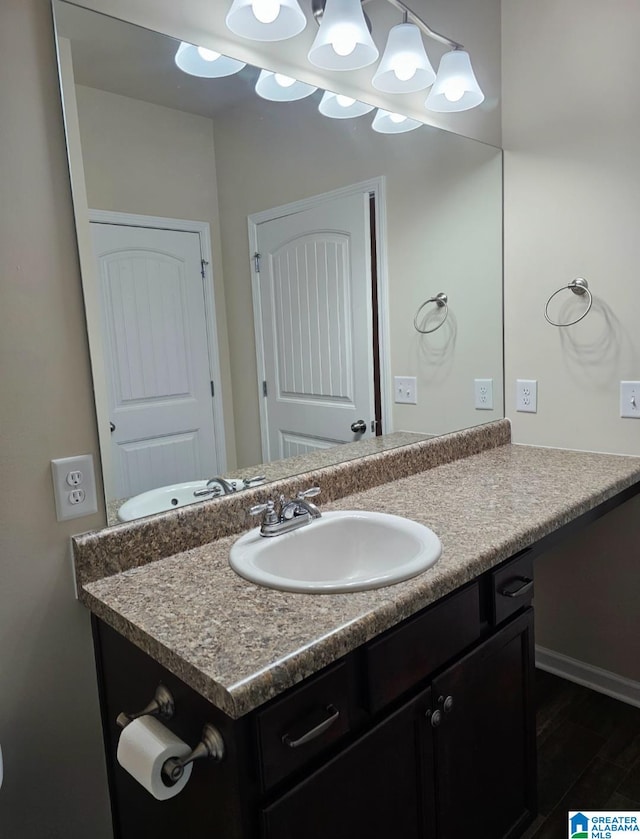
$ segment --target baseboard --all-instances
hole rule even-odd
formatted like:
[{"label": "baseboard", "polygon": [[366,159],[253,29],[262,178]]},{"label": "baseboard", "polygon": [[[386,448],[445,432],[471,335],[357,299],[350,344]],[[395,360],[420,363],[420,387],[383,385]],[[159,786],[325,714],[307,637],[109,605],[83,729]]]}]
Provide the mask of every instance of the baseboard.
[{"label": "baseboard", "polygon": [[536,667],[634,706],[640,707],[640,682],[628,679],[606,670],[594,666],[546,648],[536,645]]}]

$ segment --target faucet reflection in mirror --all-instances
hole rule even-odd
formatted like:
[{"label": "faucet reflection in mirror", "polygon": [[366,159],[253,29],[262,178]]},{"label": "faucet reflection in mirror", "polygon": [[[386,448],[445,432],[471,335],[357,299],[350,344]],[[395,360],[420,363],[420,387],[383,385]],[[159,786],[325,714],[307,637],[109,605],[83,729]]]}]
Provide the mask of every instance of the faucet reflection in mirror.
[{"label": "faucet reflection in mirror", "polygon": [[[435,31],[401,0],[387,0],[402,13],[402,22],[390,30],[382,58],[372,80],[373,87],[386,93],[401,94],[431,89],[425,103],[426,109],[437,112],[460,112],[479,106],[484,100],[484,96],[473,71],[469,54],[461,44]],[[380,55],[372,36],[370,22],[361,8],[368,0],[312,0],[312,13],[320,27],[308,54],[308,62],[324,70],[339,71],[357,70],[373,64]],[[262,41],[283,40],[297,36],[306,27],[306,18],[296,0],[234,0],[226,18],[227,27],[235,34],[248,39]],[[449,47],[450,51],[443,55],[436,75],[425,50],[422,35]]]}]

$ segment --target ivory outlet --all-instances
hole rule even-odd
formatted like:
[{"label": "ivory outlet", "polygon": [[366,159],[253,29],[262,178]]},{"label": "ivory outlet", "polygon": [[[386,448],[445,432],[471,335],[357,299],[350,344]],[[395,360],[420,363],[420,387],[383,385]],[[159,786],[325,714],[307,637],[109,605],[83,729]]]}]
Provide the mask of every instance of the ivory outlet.
[{"label": "ivory outlet", "polygon": [[97,512],[97,499],[93,461],[91,454],[57,459],[51,461],[52,473],[57,520],[62,521],[87,515]]},{"label": "ivory outlet", "polygon": [[394,379],[394,400],[396,403],[417,404],[417,390],[416,377],[402,377],[396,376]]},{"label": "ivory outlet", "polygon": [[520,412],[526,412],[537,413],[537,380],[517,380],[516,387],[516,410]]}]

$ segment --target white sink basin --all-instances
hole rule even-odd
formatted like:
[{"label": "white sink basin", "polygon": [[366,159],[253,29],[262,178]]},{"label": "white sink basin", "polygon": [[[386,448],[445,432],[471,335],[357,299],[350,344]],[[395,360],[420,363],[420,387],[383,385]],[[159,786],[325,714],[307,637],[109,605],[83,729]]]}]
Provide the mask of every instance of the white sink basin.
[{"label": "white sink basin", "polygon": [[194,497],[194,491],[206,488],[207,480],[197,480],[160,487],[140,494],[129,499],[118,509],[117,516],[120,521],[127,521],[167,511],[203,500],[203,498]]},{"label": "white sink basin", "polygon": [[273,537],[262,537],[258,527],[243,535],[231,547],[229,561],[231,566],[240,576],[261,585],[286,591],[314,593],[335,593],[373,589],[406,580],[421,573],[435,563],[441,555],[441,542],[435,533],[425,526],[398,516],[371,512],[342,511],[327,513],[294,531]]}]

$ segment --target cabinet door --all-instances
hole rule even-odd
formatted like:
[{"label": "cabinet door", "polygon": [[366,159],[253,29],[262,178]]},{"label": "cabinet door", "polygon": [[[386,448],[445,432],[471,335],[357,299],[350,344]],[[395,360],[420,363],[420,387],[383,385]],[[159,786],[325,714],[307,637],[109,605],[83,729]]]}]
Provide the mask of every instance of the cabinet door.
[{"label": "cabinet door", "polygon": [[494,839],[518,836],[535,815],[535,714],[533,698],[533,610],[530,609],[437,678],[432,685],[432,708],[441,710],[441,722],[435,730],[436,804],[439,839],[467,839],[471,836]]},{"label": "cabinet door", "polygon": [[263,839],[383,839],[398,837],[404,839],[422,839],[426,836],[433,836],[433,785],[432,730],[426,715],[430,705],[430,691],[426,690],[417,696],[272,805],[263,810]]}]

